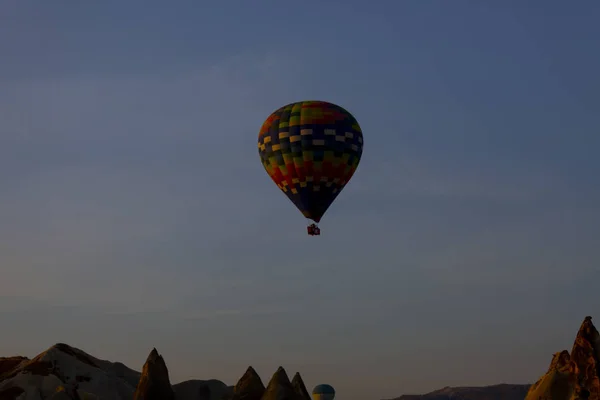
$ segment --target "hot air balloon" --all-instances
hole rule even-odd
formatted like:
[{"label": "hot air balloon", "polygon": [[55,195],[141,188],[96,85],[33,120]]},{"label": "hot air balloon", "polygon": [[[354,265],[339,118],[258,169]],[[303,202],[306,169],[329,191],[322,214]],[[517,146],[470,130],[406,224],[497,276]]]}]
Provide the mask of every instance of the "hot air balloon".
[{"label": "hot air balloon", "polygon": [[313,400],[333,400],[335,396],[335,391],[333,387],[327,384],[321,384],[316,386],[313,390],[312,394]]},{"label": "hot air balloon", "polygon": [[327,210],[354,174],[361,159],[363,148],[363,137],[361,128],[353,115],[340,106],[324,101],[302,101],[286,105],[273,112],[262,125],[258,139],[258,148],[261,161],[268,174],[275,183],[294,204],[305,217],[315,222],[307,227],[308,235],[320,235],[320,230],[317,225]]}]

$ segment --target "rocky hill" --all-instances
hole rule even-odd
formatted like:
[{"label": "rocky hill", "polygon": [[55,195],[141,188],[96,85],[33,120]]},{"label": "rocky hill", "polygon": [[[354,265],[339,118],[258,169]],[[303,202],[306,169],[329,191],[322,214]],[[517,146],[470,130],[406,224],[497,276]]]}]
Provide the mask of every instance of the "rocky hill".
[{"label": "rocky hill", "polygon": [[8,357],[0,358],[0,400],[134,400],[168,399],[181,400],[220,400],[231,397],[234,389],[217,380],[191,380],[170,386],[166,363],[154,348],[151,352],[141,373],[131,369],[120,363],[98,359],[80,350],[60,342],[32,359],[24,357]]},{"label": "rocky hill", "polygon": [[532,386],[525,400],[577,400],[581,399],[600,400],[600,335],[592,322],[592,318],[588,316],[584,320],[576,336],[574,344],[570,353],[566,350],[554,354],[547,372]]},{"label": "rocky hill", "polygon": [[498,385],[475,387],[448,387],[425,394],[421,395],[404,395],[392,400],[523,400],[530,386],[531,385],[507,384],[500,384]]},{"label": "rocky hill", "polygon": [[56,344],[32,359],[22,357],[0,358],[0,399],[10,400],[23,398],[34,400],[56,399],[63,398],[100,399],[131,400],[141,373],[132,370],[120,363],[115,363],[95,358],[80,350],[64,344]]}]

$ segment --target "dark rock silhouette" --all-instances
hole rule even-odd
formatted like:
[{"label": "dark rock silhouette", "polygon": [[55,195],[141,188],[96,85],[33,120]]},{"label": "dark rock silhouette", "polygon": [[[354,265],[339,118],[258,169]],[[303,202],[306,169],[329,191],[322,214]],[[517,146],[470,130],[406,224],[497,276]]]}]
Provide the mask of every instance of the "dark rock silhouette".
[{"label": "dark rock silhouette", "polygon": [[142,374],[134,395],[134,400],[175,400],[175,396],[170,383],[168,371],[164,359],[160,356],[154,347],[143,366]]},{"label": "dark rock silhouette", "polygon": [[265,387],[261,379],[252,366],[249,366],[234,388],[234,392],[232,400],[260,400],[265,392]]},{"label": "dark rock silhouette", "polygon": [[294,390],[299,397],[299,400],[311,400],[311,397],[308,392],[301,376],[299,372],[296,372],[296,373],[293,378],[291,384]]},{"label": "dark rock silhouette", "polygon": [[212,379],[210,380],[189,380],[173,385],[172,385],[176,400],[230,400],[233,394],[233,388],[218,380]]},{"label": "dark rock silhouette", "polygon": [[263,395],[261,400],[300,400],[301,398],[295,391],[284,368],[280,366],[272,377]]},{"label": "dark rock silhouette", "polygon": [[22,363],[29,361],[27,357],[16,356],[14,357],[0,357],[0,380],[2,380],[2,377],[9,374],[11,372]]},{"label": "dark rock silhouette", "polygon": [[15,400],[25,392],[23,388],[15,386],[10,386],[10,387],[3,389],[0,390],[0,400]]},{"label": "dark rock silhouette", "polygon": [[211,395],[211,391],[209,386],[207,385],[203,385],[199,387],[197,395],[199,400],[210,400]]}]

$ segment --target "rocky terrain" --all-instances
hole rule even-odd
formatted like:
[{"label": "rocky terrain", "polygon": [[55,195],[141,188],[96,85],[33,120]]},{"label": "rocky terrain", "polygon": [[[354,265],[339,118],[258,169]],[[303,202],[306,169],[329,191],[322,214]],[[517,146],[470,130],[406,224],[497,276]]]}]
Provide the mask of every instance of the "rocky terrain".
[{"label": "rocky terrain", "polygon": [[[151,351],[140,373],[120,363],[98,359],[78,349],[59,343],[31,359],[18,356],[0,358],[0,400],[309,400],[310,396],[300,374],[296,373],[291,382],[284,368],[280,366],[265,387],[258,373],[250,366],[234,387],[217,380],[191,380],[172,385],[166,363],[155,348]],[[591,317],[586,317],[578,332],[571,353],[566,350],[554,354],[547,372],[534,385],[518,385],[504,384],[482,387],[448,387],[422,395],[404,395],[392,400],[600,400],[600,335],[592,323]]]},{"label": "rocky terrain", "polygon": [[150,353],[140,373],[127,367],[121,363],[98,359],[78,349],[60,343],[53,346],[32,359],[18,356],[0,358],[0,400],[234,400],[306,400],[310,398],[300,374],[296,373],[292,385],[285,370],[281,367],[276,371],[266,389],[255,370],[251,366],[233,388],[218,380],[190,380],[173,385],[170,382],[167,366],[162,356],[154,348]]},{"label": "rocky terrain", "polygon": [[592,322],[592,318],[588,316],[583,322],[577,334],[571,353],[565,350],[554,354],[548,370],[530,389],[525,400],[577,400],[581,399],[600,400],[600,335]]},{"label": "rocky terrain", "polygon": [[31,400],[60,399],[132,399],[137,384],[140,379],[140,373],[132,370],[120,363],[113,363],[95,358],[82,351],[64,344],[56,344],[32,359],[21,357],[0,358],[0,399],[4,400],[23,399]]},{"label": "rocky terrain", "polygon": [[217,380],[192,380],[173,385],[170,384],[168,372],[165,362],[155,349],[151,351],[141,373],[126,367],[123,363],[100,360],[80,350],[64,344],[56,344],[32,359],[21,357],[12,357],[0,358],[0,400],[151,400],[155,399],[166,400],[220,400],[232,398],[233,388]]},{"label": "rocky terrain", "polygon": [[[311,397],[300,374],[296,373],[291,382],[284,368],[280,366],[265,387],[258,373],[250,365],[235,386],[231,387],[218,380],[191,380],[171,385],[167,366],[162,356],[154,348],[150,353],[140,373],[121,364],[98,359],[80,350],[64,344],[57,344],[30,360],[24,357],[0,358],[0,400],[189,400],[310,400]],[[528,385],[499,385],[479,388],[446,388],[424,395],[407,395],[397,398],[401,400],[443,400],[447,399],[462,400],[518,400],[524,399]]]}]

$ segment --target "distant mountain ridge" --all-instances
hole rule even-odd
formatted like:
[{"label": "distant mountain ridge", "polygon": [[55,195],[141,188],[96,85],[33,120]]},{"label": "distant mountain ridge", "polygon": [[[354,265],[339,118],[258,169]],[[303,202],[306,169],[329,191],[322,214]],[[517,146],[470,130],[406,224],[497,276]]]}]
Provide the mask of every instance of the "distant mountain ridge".
[{"label": "distant mountain ridge", "polygon": [[405,395],[389,400],[524,400],[528,390],[531,385],[527,384],[499,384],[497,385],[474,387],[447,387],[422,395]]}]

